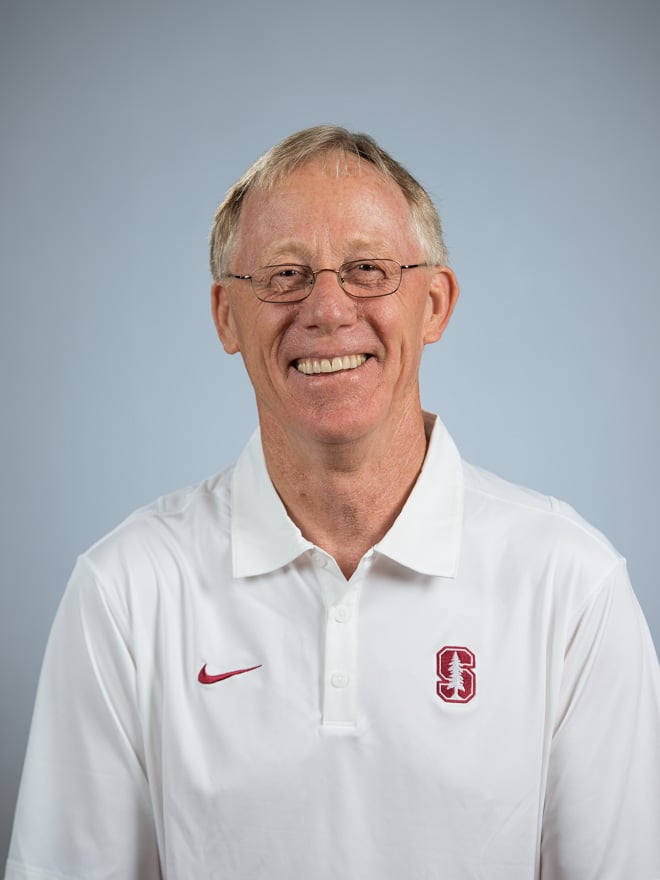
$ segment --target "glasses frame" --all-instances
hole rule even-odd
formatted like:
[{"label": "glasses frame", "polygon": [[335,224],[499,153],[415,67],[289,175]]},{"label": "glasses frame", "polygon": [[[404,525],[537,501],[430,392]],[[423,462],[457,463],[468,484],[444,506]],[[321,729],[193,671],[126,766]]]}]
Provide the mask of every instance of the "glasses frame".
[{"label": "glasses frame", "polygon": [[[292,263],[276,264],[263,267],[254,271],[262,271],[266,269],[276,269],[282,267],[293,267],[308,270],[312,276],[312,282],[307,292],[295,299],[273,300],[264,298],[258,294],[255,288],[252,274],[244,274],[226,273],[225,277],[240,280],[249,280],[254,294],[259,301],[274,304],[288,305],[302,302],[310,296],[314,289],[318,275],[323,272],[331,272],[335,274],[339,285],[344,293],[351,298],[356,300],[380,298],[394,294],[399,290],[403,276],[403,270],[430,266],[426,262],[414,264],[401,264],[397,261],[389,258],[366,257],[347,261],[341,264],[338,269],[328,268],[322,268],[314,270],[309,265]],[[399,281],[394,290],[384,293],[361,295],[356,295],[345,289],[341,273],[345,267],[354,263],[375,261],[378,260],[385,261],[399,265],[400,273]]]}]

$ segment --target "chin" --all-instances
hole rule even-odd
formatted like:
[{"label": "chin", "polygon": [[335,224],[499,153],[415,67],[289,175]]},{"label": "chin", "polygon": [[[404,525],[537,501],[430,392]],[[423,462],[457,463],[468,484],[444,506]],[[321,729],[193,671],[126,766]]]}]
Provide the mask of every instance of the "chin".
[{"label": "chin", "polygon": [[374,412],[368,412],[369,408],[364,406],[351,407],[343,406],[327,406],[316,408],[306,419],[297,418],[292,426],[299,435],[308,437],[313,441],[335,445],[355,442],[367,436],[379,427],[382,421]]}]

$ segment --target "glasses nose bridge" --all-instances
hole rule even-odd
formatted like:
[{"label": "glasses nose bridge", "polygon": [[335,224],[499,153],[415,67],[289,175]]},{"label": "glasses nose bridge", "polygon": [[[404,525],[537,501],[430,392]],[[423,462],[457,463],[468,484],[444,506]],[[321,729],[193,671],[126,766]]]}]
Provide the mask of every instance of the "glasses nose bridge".
[{"label": "glasses nose bridge", "polygon": [[312,270],[313,278],[313,282],[310,294],[314,288],[316,284],[317,279],[320,274],[324,272],[329,272],[335,275],[339,286],[345,294],[346,291],[343,284],[343,280],[341,275],[341,271],[342,267],[338,269],[329,267],[325,268],[321,268],[316,270]]}]

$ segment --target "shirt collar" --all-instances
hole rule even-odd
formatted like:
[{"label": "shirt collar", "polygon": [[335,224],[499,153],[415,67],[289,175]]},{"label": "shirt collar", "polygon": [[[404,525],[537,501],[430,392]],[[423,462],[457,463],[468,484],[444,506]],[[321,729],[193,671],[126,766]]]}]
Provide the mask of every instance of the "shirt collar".
[{"label": "shirt collar", "polygon": [[421,472],[401,512],[390,529],[374,549],[405,566],[426,575],[456,577],[459,559],[463,514],[463,468],[459,453],[448,431],[437,416],[425,412],[424,417],[428,440],[427,452]]},{"label": "shirt collar", "polygon": [[271,481],[264,458],[259,428],[252,436],[236,463],[232,477],[231,490],[231,520],[233,573],[236,578],[263,574],[284,566],[314,545],[305,539],[298,528],[289,517],[284,506]]},{"label": "shirt collar", "polygon": [[[454,577],[457,570],[460,546],[463,506],[463,472],[460,456],[447,430],[438,417],[425,413],[425,425],[429,439],[425,462],[416,483],[396,521],[374,550],[409,568],[427,575]],[[237,577],[260,575],[284,566],[315,545],[305,539],[298,528],[289,517],[268,475],[262,448],[260,432],[256,430],[238,460],[234,469],[231,486],[233,575]]]}]

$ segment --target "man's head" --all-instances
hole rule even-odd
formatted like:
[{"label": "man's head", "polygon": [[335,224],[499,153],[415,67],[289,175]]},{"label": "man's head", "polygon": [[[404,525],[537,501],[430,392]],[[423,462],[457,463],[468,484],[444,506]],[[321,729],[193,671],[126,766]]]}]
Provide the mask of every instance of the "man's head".
[{"label": "man's head", "polygon": [[447,254],[443,239],[441,223],[432,201],[424,189],[406,169],[379,146],[368,134],[350,132],[338,126],[322,125],[295,133],[283,140],[258,159],[230,189],[216,214],[211,234],[210,264],[213,278],[218,281],[227,271],[240,215],[245,197],[250,190],[267,191],[297,168],[315,159],[324,159],[335,164],[338,174],[346,170],[347,161],[352,158],[372,165],[385,177],[400,187],[410,208],[411,222],[421,244],[425,261],[431,264],[443,266],[447,264]]},{"label": "man's head", "polygon": [[[213,319],[226,352],[241,354],[255,391],[264,442],[337,443],[378,436],[383,443],[422,424],[417,380],[423,347],[441,337],[458,295],[458,285],[446,264],[438,217],[428,196],[409,174],[364,136],[353,136],[340,129],[326,127],[292,136],[258,161],[230,192],[218,213],[212,239],[213,286],[212,291]],[[385,264],[393,271],[383,282]]]}]

